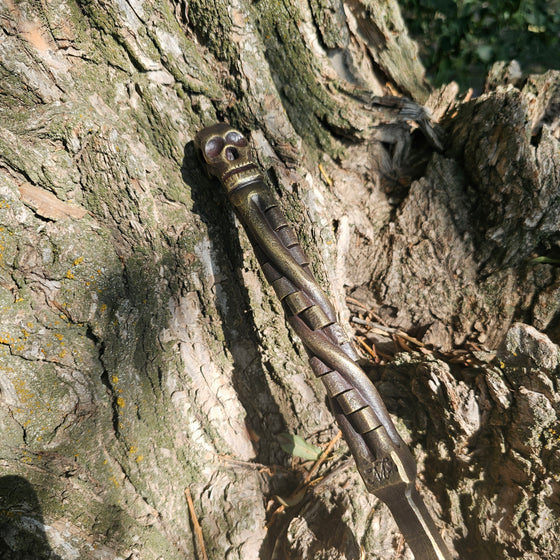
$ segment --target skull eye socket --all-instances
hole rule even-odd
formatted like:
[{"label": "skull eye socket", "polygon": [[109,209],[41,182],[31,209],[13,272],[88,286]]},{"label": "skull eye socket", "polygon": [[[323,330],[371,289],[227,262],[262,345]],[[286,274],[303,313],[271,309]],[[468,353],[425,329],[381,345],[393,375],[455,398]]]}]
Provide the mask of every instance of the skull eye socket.
[{"label": "skull eye socket", "polygon": [[225,138],[227,143],[232,144],[238,147],[246,147],[248,143],[246,139],[240,132],[234,130],[227,133]]},{"label": "skull eye socket", "polygon": [[219,136],[215,136],[208,141],[205,146],[204,149],[205,156],[209,158],[215,158],[219,155],[223,148],[225,144],[223,139]]}]

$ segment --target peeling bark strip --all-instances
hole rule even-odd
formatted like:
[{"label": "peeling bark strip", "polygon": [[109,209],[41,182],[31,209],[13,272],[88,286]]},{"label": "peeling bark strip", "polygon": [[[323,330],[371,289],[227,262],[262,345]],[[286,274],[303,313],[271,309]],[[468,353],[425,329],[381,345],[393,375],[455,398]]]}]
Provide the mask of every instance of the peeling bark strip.
[{"label": "peeling bark strip", "polygon": [[[344,320],[348,294],[375,311],[375,321],[422,341],[422,354],[403,352],[370,373],[420,464],[420,485],[458,558],[552,560],[560,556],[559,415],[560,268],[533,258],[558,259],[560,210],[558,72],[523,78],[515,87],[496,87],[467,102],[459,101],[452,85],[431,94],[394,1],[256,2],[131,2],[68,0],[39,2],[0,2],[0,547],[7,557],[133,560],[194,558],[196,545],[183,490],[191,490],[210,559],[359,558],[363,547],[372,559],[411,558],[388,511],[376,499],[364,496],[358,474],[325,461],[319,474],[328,480],[265,529],[270,495],[288,496],[305,475],[275,438],[286,431],[319,445],[331,440],[332,426],[320,385],[308,372],[244,237],[239,237],[225,199],[199,171],[191,141],[199,128],[224,118],[243,131],[249,128],[287,218],[294,223],[303,248],[317,247],[311,269],[328,286]],[[359,100],[364,88],[370,95],[404,94],[429,106],[448,134],[444,151],[437,155],[402,124]],[[383,357],[394,354],[394,342],[377,333],[369,340]],[[448,364],[442,358],[467,352],[470,359]],[[83,209],[83,215],[56,217],[70,206]]]},{"label": "peeling bark strip", "polygon": [[86,210],[71,204],[60,201],[56,196],[48,192],[28,184],[21,184],[19,190],[21,200],[35,210],[38,215],[44,218],[52,220],[57,220],[67,218],[79,219],[84,217]]}]

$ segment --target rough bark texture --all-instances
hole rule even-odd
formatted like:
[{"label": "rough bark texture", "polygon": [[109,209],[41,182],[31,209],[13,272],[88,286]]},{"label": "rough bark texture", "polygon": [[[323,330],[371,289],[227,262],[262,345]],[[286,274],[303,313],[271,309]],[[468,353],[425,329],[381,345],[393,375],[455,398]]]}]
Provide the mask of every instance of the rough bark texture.
[{"label": "rough bark texture", "polygon": [[[560,247],[560,74],[553,72],[504,85],[509,77],[497,67],[489,82],[494,87],[476,100],[458,101],[453,84],[431,94],[395,2],[365,0],[190,2],[47,0],[43,2],[4,0],[0,9],[0,558],[134,560],[201,558],[184,492],[190,488],[210,559],[374,559],[411,558],[386,508],[366,492],[342,445],[322,469],[326,478],[283,513],[271,517],[273,495],[288,496],[301,480],[304,466],[281,448],[279,434],[295,432],[314,444],[326,444],[335,432],[323,395],[258,268],[248,243],[218,187],[201,173],[190,141],[198,129],[222,118],[250,131],[272,183],[345,320],[350,316],[343,296],[353,297],[352,314],[370,307],[379,321],[421,339],[425,346],[363,326],[359,332],[383,353],[397,356],[370,371],[421,465],[420,485],[450,547],[459,558],[552,559],[560,556],[560,396],[560,267],[533,257],[557,258]],[[404,94],[431,107],[445,134],[445,150],[435,154],[419,135],[360,102],[358,92]],[[410,143],[407,159],[395,157]]]}]

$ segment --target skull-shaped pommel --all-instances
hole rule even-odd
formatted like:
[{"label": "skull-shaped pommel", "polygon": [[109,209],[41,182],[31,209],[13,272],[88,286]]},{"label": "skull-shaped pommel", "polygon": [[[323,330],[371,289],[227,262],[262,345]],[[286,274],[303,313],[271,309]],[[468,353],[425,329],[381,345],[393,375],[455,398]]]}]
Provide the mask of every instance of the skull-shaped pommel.
[{"label": "skull-shaped pommel", "polygon": [[226,123],[217,123],[202,130],[197,134],[194,141],[196,149],[210,174],[218,178],[229,192],[247,183],[262,179],[262,174],[259,167],[254,158],[248,142],[244,135]]}]

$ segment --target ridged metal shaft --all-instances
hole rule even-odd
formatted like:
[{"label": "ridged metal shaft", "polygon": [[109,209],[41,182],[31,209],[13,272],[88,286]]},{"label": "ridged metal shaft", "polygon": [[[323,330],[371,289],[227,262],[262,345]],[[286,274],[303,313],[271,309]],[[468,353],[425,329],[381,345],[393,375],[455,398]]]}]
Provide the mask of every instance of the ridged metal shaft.
[{"label": "ridged metal shaft", "polygon": [[451,558],[415,487],[416,465],[414,458],[398,433],[377,390],[356,362],[357,356],[343,329],[337,322],[333,307],[311,272],[309,260],[268,187],[244,136],[225,123],[218,123],[199,132],[195,140],[195,145],[210,174],[218,177],[224,186],[238,218],[246,230],[266,278],[281,301],[288,321],[302,341],[308,353],[312,370],[325,386],[332,410],[352,453],[367,489],[381,499],[389,506],[417,560],[447,560]]}]

